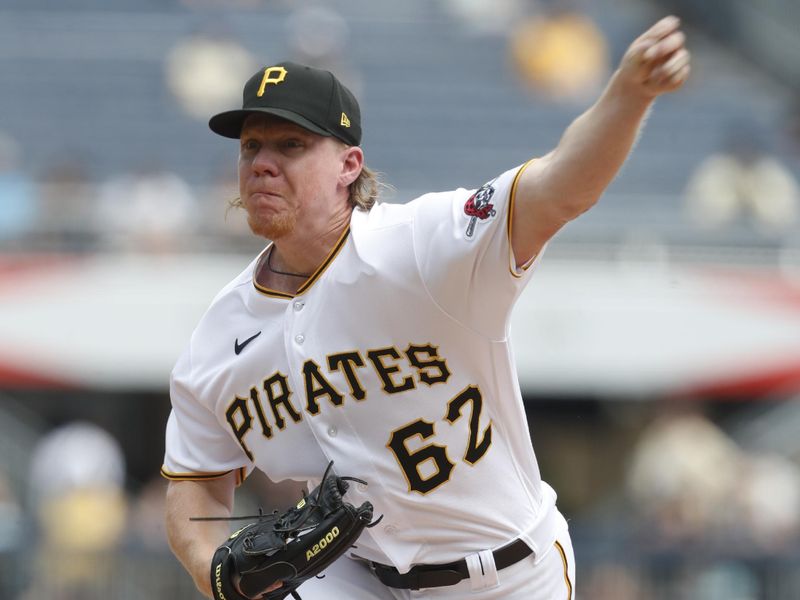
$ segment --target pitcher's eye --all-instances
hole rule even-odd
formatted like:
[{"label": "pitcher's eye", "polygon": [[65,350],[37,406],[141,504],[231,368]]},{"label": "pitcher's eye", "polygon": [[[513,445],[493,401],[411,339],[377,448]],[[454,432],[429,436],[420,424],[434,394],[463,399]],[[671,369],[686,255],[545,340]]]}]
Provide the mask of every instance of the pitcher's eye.
[{"label": "pitcher's eye", "polygon": [[304,145],[301,139],[294,138],[290,138],[283,141],[283,145],[287,148],[292,149],[300,148]]},{"label": "pitcher's eye", "polygon": [[251,138],[252,139],[246,139],[241,142],[241,147],[242,151],[246,151],[250,152],[254,151],[258,149],[259,145],[257,141]]}]

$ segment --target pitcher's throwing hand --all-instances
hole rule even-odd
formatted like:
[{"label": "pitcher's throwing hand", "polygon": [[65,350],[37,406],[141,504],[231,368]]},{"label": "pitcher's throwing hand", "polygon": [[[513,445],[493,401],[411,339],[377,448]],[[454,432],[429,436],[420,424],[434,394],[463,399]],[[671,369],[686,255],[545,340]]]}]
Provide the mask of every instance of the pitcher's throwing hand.
[{"label": "pitcher's throwing hand", "polygon": [[633,87],[638,89],[646,96],[653,97],[679,89],[687,79],[690,73],[690,54],[685,45],[685,35],[680,29],[680,20],[674,16],[668,16],[659,21],[634,41],[629,47],[622,59],[619,70],[621,77]]}]

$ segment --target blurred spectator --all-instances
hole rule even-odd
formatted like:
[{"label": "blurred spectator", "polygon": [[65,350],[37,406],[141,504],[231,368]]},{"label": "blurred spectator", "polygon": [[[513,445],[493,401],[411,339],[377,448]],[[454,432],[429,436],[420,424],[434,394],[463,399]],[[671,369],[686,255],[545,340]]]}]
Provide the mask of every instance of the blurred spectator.
[{"label": "blurred spectator", "polygon": [[104,599],[103,582],[112,577],[114,553],[121,543],[126,523],[127,502],[124,490],[125,464],[120,445],[109,433],[97,426],[86,422],[73,422],[57,428],[45,435],[35,449],[32,458],[30,478],[31,498],[41,537],[30,587],[23,596],[24,600]]},{"label": "blurred spectator", "polygon": [[14,597],[19,588],[20,580],[20,574],[15,570],[16,562],[19,558],[19,548],[29,540],[23,538],[23,534],[26,530],[23,524],[23,513],[16,494],[6,473],[0,467],[0,596],[5,597]]},{"label": "blurred spectator", "polygon": [[40,232],[46,248],[57,251],[75,251],[93,249],[97,232],[91,225],[96,202],[96,187],[90,182],[88,165],[76,155],[69,155],[64,158],[56,160],[41,171],[38,185],[41,208]]},{"label": "blurred spectator", "polygon": [[167,55],[165,65],[165,74],[167,86],[188,115],[205,121],[213,114],[241,104],[241,81],[247,80],[258,66],[249,51],[220,24],[215,24],[190,34],[177,42]]},{"label": "blurred spectator", "polygon": [[135,172],[122,175],[107,182],[101,186],[97,216],[98,226],[107,246],[113,249],[162,253],[179,250],[189,241],[198,223],[198,212],[199,206],[192,189],[181,177],[157,163],[144,166]]},{"label": "blurred spectator", "polygon": [[798,218],[798,203],[800,199],[800,188],[791,171],[776,157],[769,152],[762,135],[751,126],[735,123],[730,128],[730,132],[719,150],[701,162],[691,176],[686,189],[685,206],[690,221],[701,228],[715,229],[734,225],[738,220],[764,233],[780,234],[795,226]]},{"label": "blurred spectator", "polygon": [[722,547],[733,547],[743,555],[781,552],[797,543],[800,532],[800,473],[795,462],[777,455],[746,452],[696,408],[680,406],[667,409],[645,429],[635,450],[628,474],[627,486],[642,528],[651,542],[657,541],[678,547],[692,541]]},{"label": "blurred spectator", "polygon": [[163,553],[168,554],[169,550],[165,527],[165,501],[167,482],[161,475],[157,474],[143,486],[131,504],[128,535],[128,542],[135,548],[155,553]]},{"label": "blurred spectator", "polygon": [[788,142],[790,145],[790,152],[792,152],[797,160],[797,165],[800,169],[800,94],[798,94],[790,103],[784,114],[785,120],[785,130],[788,136]]},{"label": "blurred spectator", "polygon": [[769,552],[780,552],[797,542],[800,531],[800,473],[796,464],[787,458],[773,454],[751,454],[744,457],[741,464],[739,489],[734,498],[737,514],[736,521],[745,532],[749,542],[758,550]]},{"label": "blurred spectator", "polygon": [[734,562],[719,562],[705,566],[701,566],[683,582],[683,592],[680,597],[689,600],[699,599],[752,600],[761,600],[760,582],[751,568],[746,564]]},{"label": "blurred spectator", "polygon": [[39,210],[36,197],[32,183],[21,165],[21,148],[17,141],[8,135],[0,132],[0,246],[5,246],[18,242],[28,236],[38,224]]},{"label": "blurred spectator", "polygon": [[791,150],[800,156],[800,95],[798,95],[790,104],[786,110],[785,114],[786,132],[788,135],[788,140],[791,146]]},{"label": "blurred spectator", "polygon": [[534,90],[556,101],[584,102],[596,95],[608,77],[610,70],[610,52],[606,37],[594,21],[574,4],[573,0],[552,0],[544,12],[525,19],[512,31],[510,39],[510,52],[511,58],[521,80]]},{"label": "blurred spectator", "polygon": [[12,489],[11,484],[5,472],[0,468],[0,554],[5,552],[12,548],[18,540],[18,536],[21,531],[21,526],[22,514],[18,499]]},{"label": "blurred spectator", "polygon": [[337,77],[358,97],[363,96],[363,82],[360,74],[348,58],[347,45],[350,33],[347,21],[335,10],[321,4],[312,4],[299,7],[287,16],[287,28],[290,59],[299,63],[329,70],[336,73]]},{"label": "blurred spectator", "polygon": [[535,10],[536,3],[529,0],[443,0],[444,7],[451,14],[469,27],[471,31],[483,34],[505,34],[509,29],[520,17],[526,7],[530,10]]},{"label": "blurred spectator", "polygon": [[595,600],[637,600],[652,596],[647,591],[646,586],[634,570],[622,564],[608,563],[602,563],[592,567],[585,579],[580,585],[583,596]]},{"label": "blurred spectator", "polygon": [[646,427],[634,451],[627,479],[627,486],[637,514],[647,535],[668,544],[703,540],[710,533],[717,532],[729,522],[732,508],[732,494],[739,482],[740,451],[731,439],[700,412],[699,408],[687,406],[669,406]]}]

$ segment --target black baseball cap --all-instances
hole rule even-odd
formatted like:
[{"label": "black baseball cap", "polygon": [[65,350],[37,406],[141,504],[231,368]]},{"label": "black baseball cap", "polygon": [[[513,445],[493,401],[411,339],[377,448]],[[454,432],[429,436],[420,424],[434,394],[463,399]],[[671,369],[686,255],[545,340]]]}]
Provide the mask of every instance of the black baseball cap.
[{"label": "black baseball cap", "polygon": [[285,119],[319,135],[335,137],[350,145],[359,145],[361,140],[360,108],[355,96],[329,71],[290,62],[283,62],[275,65],[263,67],[248,80],[244,87],[242,108],[219,113],[210,119],[209,126],[215,133],[225,137],[238,139],[245,119],[251,114],[266,113]]}]

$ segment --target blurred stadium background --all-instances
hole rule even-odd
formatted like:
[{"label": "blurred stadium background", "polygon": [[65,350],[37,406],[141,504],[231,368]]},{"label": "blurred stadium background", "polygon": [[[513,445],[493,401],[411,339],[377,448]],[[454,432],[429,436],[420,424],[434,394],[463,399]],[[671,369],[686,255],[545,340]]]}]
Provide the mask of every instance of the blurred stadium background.
[{"label": "blurred stadium background", "polygon": [[[573,0],[406,0],[402,2],[249,0],[0,0],[0,511],[0,596],[28,600],[198,598],[191,583],[167,550],[162,522],[163,481],[159,478],[169,370],[211,297],[261,247],[226,202],[236,196],[235,145],[208,133],[207,116],[238,102],[241,84],[259,65],[290,58],[336,69],[362,100],[366,159],[394,188],[385,201],[403,202],[424,191],[478,186],[498,173],[552,148],[565,126],[590,103],[631,39],[662,15],[673,11],[684,19],[694,60],[693,76],[681,93],[659,100],[634,154],[599,206],[559,234],[516,312],[513,334],[535,447],[546,479],[560,492],[559,504],[571,523],[578,563],[578,599],[800,599],[800,197],[800,4],[789,0]],[[286,504],[298,491],[253,477],[242,488],[236,511]]]}]

